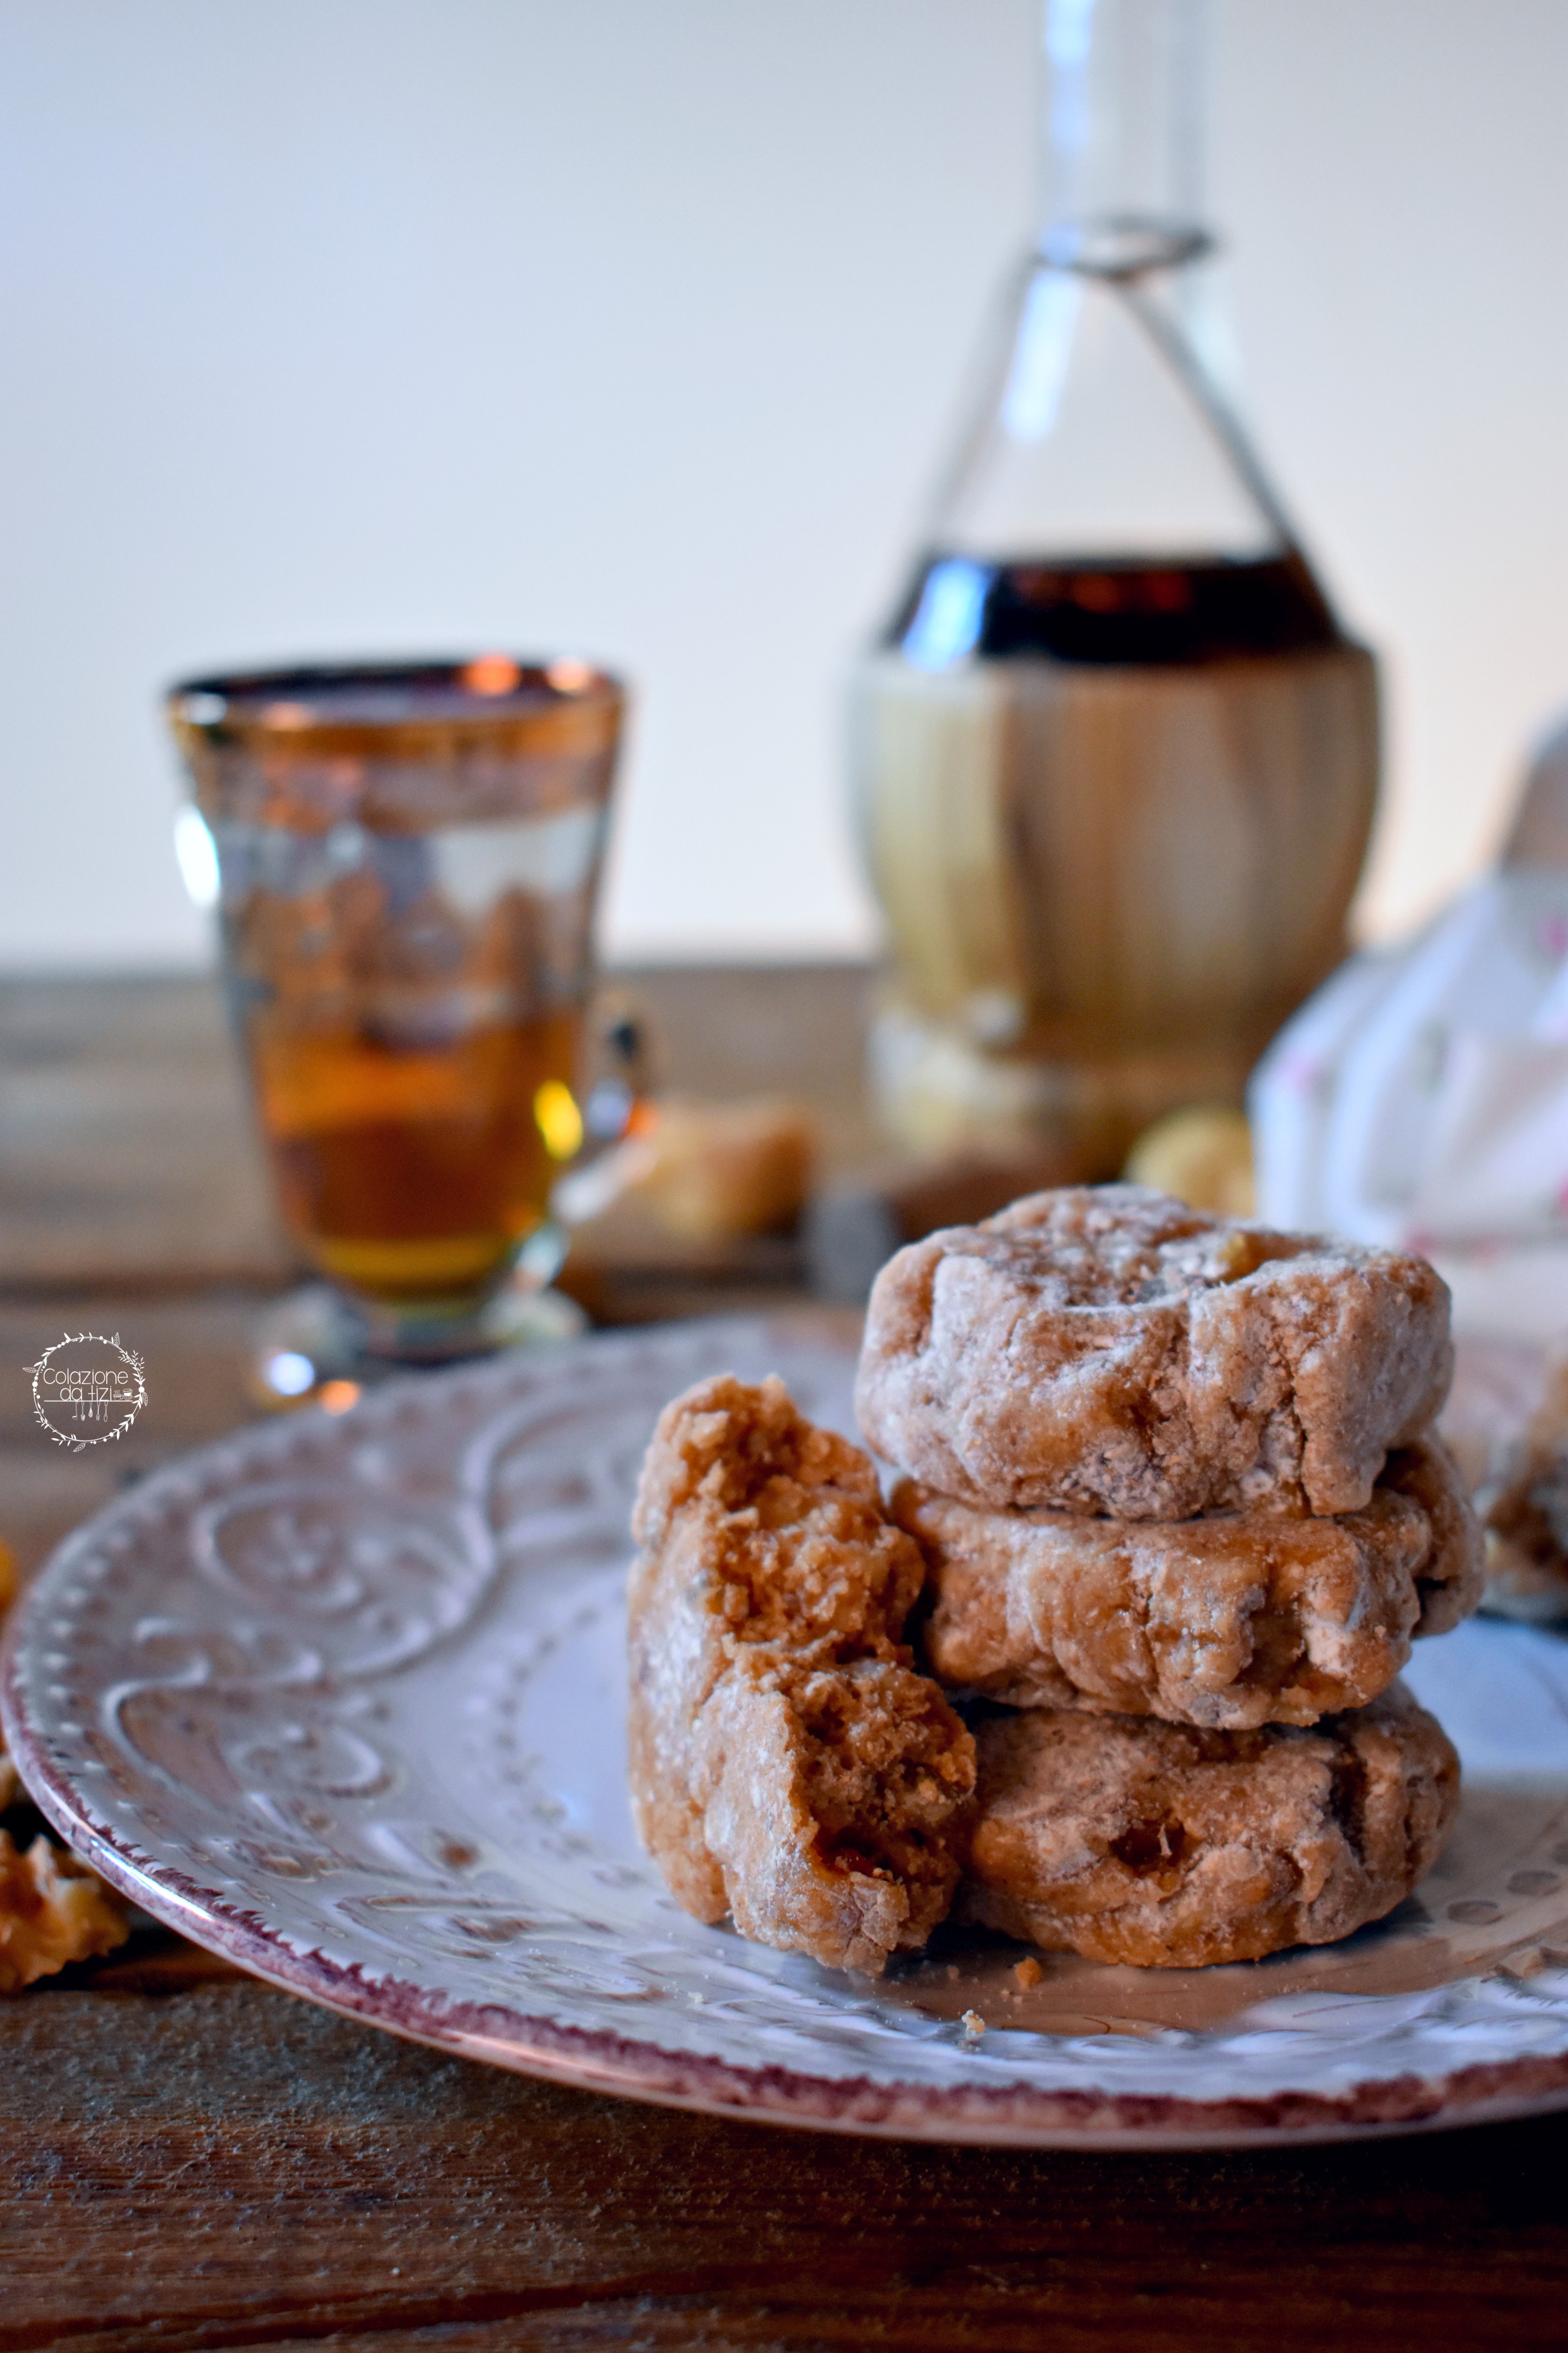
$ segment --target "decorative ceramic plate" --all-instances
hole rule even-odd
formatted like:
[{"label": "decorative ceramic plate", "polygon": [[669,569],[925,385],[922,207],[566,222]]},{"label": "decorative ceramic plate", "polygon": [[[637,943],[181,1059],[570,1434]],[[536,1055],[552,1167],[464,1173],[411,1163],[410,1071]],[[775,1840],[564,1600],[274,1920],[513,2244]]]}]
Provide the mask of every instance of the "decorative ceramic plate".
[{"label": "decorative ceramic plate", "polygon": [[874,1985],[698,1925],[677,1909],[634,1840],[623,1780],[622,1617],[627,1513],[639,1456],[661,1403],[709,1371],[781,1372],[807,1412],[850,1430],[850,1356],[802,1321],[703,1323],[583,1340],[506,1364],[391,1385],[338,1420],[315,1412],[245,1431],[149,1479],[79,1532],[52,1560],[23,1610],[5,1673],[5,1731],[37,1800],[69,1841],[151,1914],[283,1988],[408,2036],[583,2087],[777,2122],[931,2139],[1098,2146],[1277,2142],[1469,2122],[1568,2103],[1568,1644],[1531,1628],[1479,1622],[1419,1650],[1409,1679],[1462,1749],[1466,1797],[1450,1848],[1414,1899],[1342,1945],[1204,1971],[1142,1971],[1047,1956],[1038,1985],[1018,1987],[1018,1947],[950,1929]]}]

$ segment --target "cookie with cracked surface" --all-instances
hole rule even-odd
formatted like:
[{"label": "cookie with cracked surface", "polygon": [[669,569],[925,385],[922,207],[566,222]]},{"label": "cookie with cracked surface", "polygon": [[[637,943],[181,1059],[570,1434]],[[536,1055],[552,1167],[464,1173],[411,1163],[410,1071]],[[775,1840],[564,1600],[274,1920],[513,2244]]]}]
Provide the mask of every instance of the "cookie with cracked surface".
[{"label": "cookie with cracked surface", "polygon": [[1337,1516],[1289,1515],[1258,1510],[1171,1523],[984,1510],[901,1480],[889,1501],[894,1518],[918,1540],[928,1562],[931,1610],[921,1630],[924,1661],[940,1681],[1017,1707],[1080,1708],[1238,1731],[1273,1723],[1303,1725],[1376,1698],[1406,1663],[1413,1637],[1446,1631],[1478,1606],[1482,1580],[1480,1535],[1457,1469],[1440,1443],[1430,1438],[1391,1455],[1367,1507]]},{"label": "cookie with cracked surface", "polygon": [[1031,1710],[995,1718],[979,1727],[979,1809],[961,1907],[966,1917],[1047,1948],[1073,1950],[1104,1962],[1180,1968],[1257,1958],[1296,1944],[1331,1943],[1391,1911],[1414,1887],[1439,1853],[1458,1803],[1459,1762],[1442,1729],[1398,1683],[1366,1707],[1323,1718],[1317,1725],[1225,1734],[1142,1718]]},{"label": "cookie with cracked surface", "polygon": [[[925,1574],[918,1546],[886,1518],[874,1470],[862,1451],[801,1417],[777,1378],[754,1386],[726,1376],[700,1384],[665,1409],[645,1461],[632,1526],[640,1548],[629,1582],[630,1785],[637,1830],[679,1903],[704,1921],[731,1912],[743,1933],[838,1965],[876,1971],[899,1943],[921,1942],[952,1894],[973,1777],[973,1741],[934,1687],[914,1672],[901,1633]],[[906,1748],[898,1748],[894,1704],[905,1716]]]},{"label": "cookie with cracked surface", "polygon": [[871,1294],[857,1388],[859,1426],[877,1452],[937,1492],[1002,1508],[1044,1508],[1130,1519],[1182,1519],[1263,1504],[1324,1515],[1365,1508],[1386,1452],[1421,1436],[1441,1406],[1453,1370],[1447,1287],[1424,1259],[1225,1219],[1138,1187],[1114,1185],[1034,1194],[977,1226],[942,1230],[900,1250],[879,1273]]}]

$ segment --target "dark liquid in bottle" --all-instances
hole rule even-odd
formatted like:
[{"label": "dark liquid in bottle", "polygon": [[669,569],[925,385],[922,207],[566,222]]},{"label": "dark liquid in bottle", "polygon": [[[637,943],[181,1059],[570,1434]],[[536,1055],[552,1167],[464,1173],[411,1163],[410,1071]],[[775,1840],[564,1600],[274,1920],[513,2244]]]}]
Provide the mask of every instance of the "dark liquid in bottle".
[{"label": "dark liquid in bottle", "polygon": [[921,666],[940,667],[967,657],[1000,659],[1042,656],[1074,663],[1110,665],[1188,664],[1256,655],[1277,655],[1342,644],[1344,638],[1304,559],[1293,551],[1261,561],[1211,559],[1191,562],[1085,558],[985,563],[972,558],[934,555],[922,565],[887,638]]}]

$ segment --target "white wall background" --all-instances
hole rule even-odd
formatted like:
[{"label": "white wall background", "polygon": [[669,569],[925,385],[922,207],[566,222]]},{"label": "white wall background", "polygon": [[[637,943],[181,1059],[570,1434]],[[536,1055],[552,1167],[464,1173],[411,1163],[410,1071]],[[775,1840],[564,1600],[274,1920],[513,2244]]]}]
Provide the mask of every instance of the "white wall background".
[{"label": "white wall background", "polygon": [[[1029,223],[1036,0],[0,0],[0,963],[171,964],[205,953],[167,849],[174,786],[153,696],[178,671],[306,654],[503,645],[588,650],[629,670],[641,698],[605,934],[618,955],[852,953],[875,937],[841,815],[835,730],[845,657],[890,594],[984,308]],[[1561,0],[1212,0],[1212,207],[1233,240],[1232,292],[1259,438],[1350,616],[1386,650],[1393,695],[1392,786],[1366,905],[1373,930],[1406,922],[1475,865],[1494,840],[1525,737],[1568,693],[1568,6]]]}]

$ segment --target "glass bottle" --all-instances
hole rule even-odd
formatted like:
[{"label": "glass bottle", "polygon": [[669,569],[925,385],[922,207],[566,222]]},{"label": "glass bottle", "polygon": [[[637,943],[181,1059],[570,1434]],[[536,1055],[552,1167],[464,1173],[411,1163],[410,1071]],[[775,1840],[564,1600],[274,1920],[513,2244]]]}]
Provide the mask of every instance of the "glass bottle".
[{"label": "glass bottle", "polygon": [[1019,276],[978,413],[937,500],[920,560],[884,639],[858,668],[852,696],[852,766],[862,841],[890,936],[890,966],[871,1046],[874,1088],[891,1130],[917,1149],[1025,1152],[1064,1179],[1114,1175],[1140,1128],[1183,1103],[1239,1100],[1247,1072],[1273,1031],[1345,953],[1345,919],[1370,835],[1379,764],[1373,660],[1342,631],[1222,387],[1205,263],[1214,246],[1198,209],[1200,0],[1046,0],[1045,226]]}]

